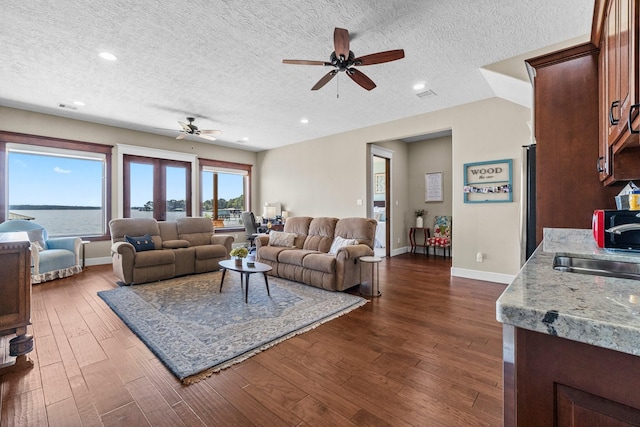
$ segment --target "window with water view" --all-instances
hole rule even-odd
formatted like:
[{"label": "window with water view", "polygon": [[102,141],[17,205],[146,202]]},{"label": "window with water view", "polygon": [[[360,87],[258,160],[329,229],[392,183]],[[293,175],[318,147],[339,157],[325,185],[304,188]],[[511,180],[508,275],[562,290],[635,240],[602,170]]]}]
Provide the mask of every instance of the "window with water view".
[{"label": "window with water view", "polygon": [[8,147],[7,193],[8,219],[29,219],[41,225],[47,230],[49,237],[64,236],[97,236],[104,235],[106,231],[105,186],[105,156],[97,153],[86,153],[67,150],[36,147],[30,148],[16,144]]}]

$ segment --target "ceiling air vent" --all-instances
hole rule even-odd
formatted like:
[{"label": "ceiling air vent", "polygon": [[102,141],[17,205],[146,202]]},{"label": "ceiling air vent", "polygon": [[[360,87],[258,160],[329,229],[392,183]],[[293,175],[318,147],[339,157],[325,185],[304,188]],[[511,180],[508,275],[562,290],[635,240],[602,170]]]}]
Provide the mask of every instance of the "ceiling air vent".
[{"label": "ceiling air vent", "polygon": [[57,105],[61,108],[63,108],[73,110],[77,110],[77,107],[76,107],[72,105],[60,103]]},{"label": "ceiling air vent", "polygon": [[428,90],[415,94],[420,98],[428,98],[436,96],[436,93],[432,90]]}]

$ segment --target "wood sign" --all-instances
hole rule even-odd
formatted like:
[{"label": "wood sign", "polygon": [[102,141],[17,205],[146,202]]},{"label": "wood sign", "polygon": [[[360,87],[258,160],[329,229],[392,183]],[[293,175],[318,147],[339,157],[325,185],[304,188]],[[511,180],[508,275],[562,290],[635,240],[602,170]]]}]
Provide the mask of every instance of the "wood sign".
[{"label": "wood sign", "polygon": [[474,163],[468,163],[464,165],[464,203],[471,203],[512,202],[512,159],[506,159],[504,160],[490,161]]}]

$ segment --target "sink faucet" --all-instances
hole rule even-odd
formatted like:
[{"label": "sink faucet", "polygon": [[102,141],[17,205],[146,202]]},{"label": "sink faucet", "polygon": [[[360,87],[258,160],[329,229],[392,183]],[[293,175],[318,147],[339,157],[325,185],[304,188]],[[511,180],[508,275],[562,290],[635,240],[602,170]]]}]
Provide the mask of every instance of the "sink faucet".
[{"label": "sink faucet", "polygon": [[614,226],[604,231],[615,234],[622,234],[623,232],[637,230],[635,231],[640,231],[640,223],[628,223],[630,224],[625,224]]}]

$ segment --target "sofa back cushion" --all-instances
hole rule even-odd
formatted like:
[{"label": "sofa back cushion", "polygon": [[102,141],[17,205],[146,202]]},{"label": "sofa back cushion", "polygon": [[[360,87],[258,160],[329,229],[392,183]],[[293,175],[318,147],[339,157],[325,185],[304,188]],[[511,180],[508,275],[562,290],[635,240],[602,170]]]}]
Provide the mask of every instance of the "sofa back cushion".
[{"label": "sofa back cushion", "polygon": [[339,236],[346,239],[356,239],[359,243],[367,245],[373,249],[374,245],[375,234],[377,223],[374,219],[356,217],[354,218],[343,218],[338,220],[335,229],[335,236]]},{"label": "sofa back cushion", "polygon": [[317,217],[312,220],[309,226],[309,232],[307,237],[304,242],[303,249],[309,250],[313,250],[327,253],[331,247],[334,239],[336,224],[338,222],[338,218],[324,217]]},{"label": "sofa back cushion", "polygon": [[162,249],[162,240],[157,221],[152,218],[119,218],[117,219],[113,219],[109,222],[109,226],[111,235],[112,243],[125,241],[125,235],[136,237],[147,235],[150,235],[154,243],[155,249]]},{"label": "sofa back cushion", "polygon": [[160,234],[164,242],[165,241],[178,240],[178,235],[177,226],[174,221],[158,221],[158,225],[160,232]]},{"label": "sofa back cushion", "polygon": [[313,217],[291,217],[286,220],[284,228],[284,232],[292,233],[296,234],[296,238],[294,240],[294,246],[297,248],[303,248],[304,243],[306,238],[309,233],[309,227]]},{"label": "sofa back cushion", "polygon": [[191,246],[206,245],[211,244],[214,231],[212,222],[210,219],[202,217],[182,217],[176,219],[177,232],[178,234],[178,239],[190,241],[189,242]]}]

